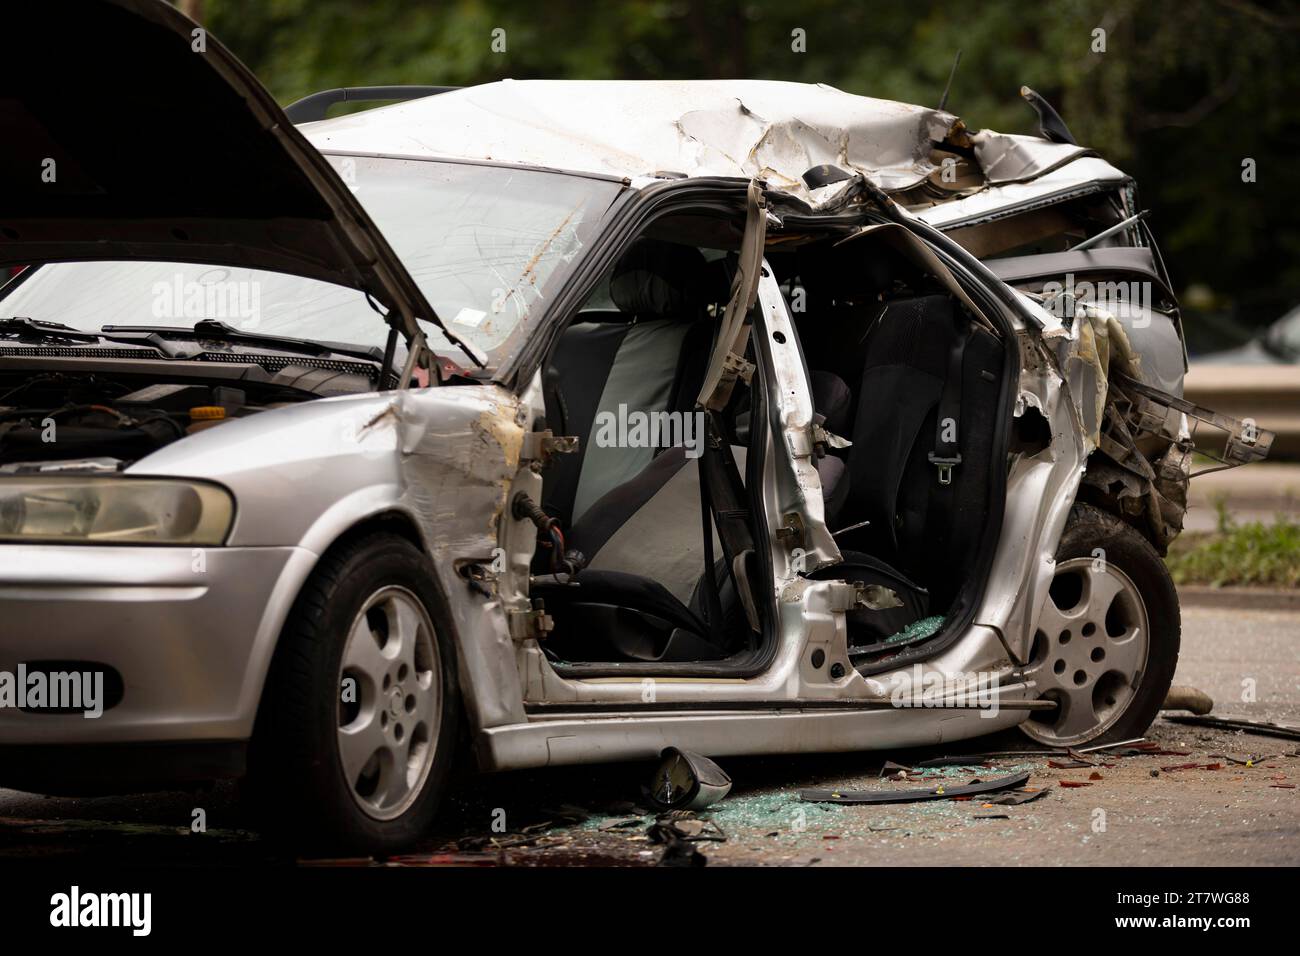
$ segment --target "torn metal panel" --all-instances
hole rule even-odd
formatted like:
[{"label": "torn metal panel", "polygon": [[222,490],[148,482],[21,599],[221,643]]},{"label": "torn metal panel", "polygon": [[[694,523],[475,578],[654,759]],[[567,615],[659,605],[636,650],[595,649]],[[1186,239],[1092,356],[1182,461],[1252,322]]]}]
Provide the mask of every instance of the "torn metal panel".
[{"label": "torn metal panel", "polygon": [[1092,150],[1073,144],[1056,143],[1043,138],[1019,134],[1008,134],[987,130],[982,130],[971,135],[969,139],[990,186],[1024,182],[1038,178],[1075,160],[1093,154]]},{"label": "torn metal panel", "polygon": [[1134,376],[1139,374],[1140,358],[1131,345],[1124,327],[1111,313],[1083,303],[1073,303],[1070,308],[1075,318],[1075,336],[1064,349],[1062,366],[1078,409],[1085,434],[1094,446],[1098,444],[1105,411],[1112,362],[1120,372],[1126,369]]},{"label": "torn metal panel", "polygon": [[[520,467],[526,429],[531,428],[532,407],[499,387],[409,390],[395,395],[400,443],[400,500],[419,525],[458,630],[458,660],[466,707],[476,728],[522,720],[522,691],[510,625],[510,613],[526,610],[526,588],[522,596],[516,578],[522,573],[526,582],[528,558],[531,554],[531,525],[524,533],[528,540],[516,544],[506,507]],[[460,571],[466,559],[486,559],[490,569],[494,554],[507,556],[503,587],[472,587]],[[504,536],[499,539],[498,530],[505,523]]]}]

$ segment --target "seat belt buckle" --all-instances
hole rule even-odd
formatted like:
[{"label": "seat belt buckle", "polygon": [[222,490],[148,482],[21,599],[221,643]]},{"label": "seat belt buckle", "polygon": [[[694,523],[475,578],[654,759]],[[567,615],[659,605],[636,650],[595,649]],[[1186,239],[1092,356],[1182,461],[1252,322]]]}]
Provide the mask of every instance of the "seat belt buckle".
[{"label": "seat belt buckle", "polygon": [[937,456],[933,451],[928,456],[928,460],[938,468],[938,476],[939,484],[946,486],[952,484],[952,469],[963,461],[959,453],[950,458]]}]

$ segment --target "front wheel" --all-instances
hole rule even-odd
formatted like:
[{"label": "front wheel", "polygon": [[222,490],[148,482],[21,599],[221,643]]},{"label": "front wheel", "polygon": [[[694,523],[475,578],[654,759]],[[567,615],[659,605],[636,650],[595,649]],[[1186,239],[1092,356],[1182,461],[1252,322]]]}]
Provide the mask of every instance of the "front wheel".
[{"label": "front wheel", "polygon": [[1142,737],[1154,719],[1173,680],[1179,651],[1181,626],[1177,592],[1163,561],[1146,539],[1119,518],[1089,505],[1075,504],[1057,551],[1055,576],[1039,619],[1026,677],[1036,683],[1039,698],[1056,702],[1055,711],[1036,711],[1020,727],[1032,740],[1056,748]]},{"label": "front wheel", "polygon": [[272,665],[250,757],[250,784],[259,809],[273,832],[309,849],[339,849],[381,854],[396,851],[420,836],[433,820],[456,746],[459,703],[450,623],[428,559],[404,538],[377,533],[339,546],[324,557],[295,604]]}]

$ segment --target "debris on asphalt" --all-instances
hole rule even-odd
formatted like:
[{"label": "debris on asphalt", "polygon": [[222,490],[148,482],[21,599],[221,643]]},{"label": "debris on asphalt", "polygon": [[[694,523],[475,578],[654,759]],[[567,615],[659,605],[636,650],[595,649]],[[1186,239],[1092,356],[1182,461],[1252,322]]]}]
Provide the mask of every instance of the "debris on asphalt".
[{"label": "debris on asphalt", "polygon": [[1090,762],[1071,759],[1066,761],[1056,760],[1048,760],[1047,765],[1049,769],[1076,769],[1086,767],[1097,766]]},{"label": "debris on asphalt", "polygon": [[668,867],[697,867],[707,865],[707,857],[694,845],[698,842],[725,842],[727,837],[714,821],[696,818],[691,811],[674,811],[659,816],[646,832],[650,843],[664,846],[664,850],[656,865]]},{"label": "debris on asphalt", "polygon": [[799,791],[800,800],[809,802],[846,804],[876,804],[905,803],[939,799],[950,799],[1023,786],[1031,776],[1027,771],[985,781],[977,779],[965,786],[947,787],[942,784],[934,788],[899,790],[856,790],[804,789]]},{"label": "debris on asphalt", "polygon": [[541,829],[553,824],[554,820],[569,824],[581,824],[591,817],[590,811],[585,808],[568,804],[564,804],[554,808],[542,808],[540,812],[551,819],[543,823],[535,824],[525,829],[524,832]]},{"label": "debris on asphalt", "polygon": [[1194,715],[1202,715],[1209,714],[1213,708],[1213,700],[1204,692],[1196,688],[1185,686],[1171,686],[1161,707],[1161,711],[1176,711],[1185,710]]},{"label": "debris on asphalt", "polygon": [[1160,767],[1160,769],[1165,772],[1197,769],[1206,770],[1217,770],[1222,769],[1223,764],[1217,763],[1198,763],[1192,762],[1188,763]]},{"label": "debris on asphalt", "polygon": [[1049,788],[1035,789],[1026,788],[1001,793],[986,802],[991,805],[1019,805],[1031,802],[1046,796],[1050,792]]},{"label": "debris on asphalt", "polygon": [[1172,750],[1161,747],[1158,745],[1153,744],[1145,746],[1124,747],[1112,752],[1112,756],[1122,757],[1145,756],[1188,756],[1192,752],[1184,750]]},{"label": "debris on asphalt", "polygon": [[1211,757],[1222,759],[1239,766],[1250,767],[1255,767],[1261,765],[1266,761],[1281,758],[1284,754],[1275,754],[1260,756],[1246,755],[1238,756],[1230,754],[1210,754]]},{"label": "debris on asphalt", "polygon": [[601,832],[611,832],[621,830],[629,830],[639,828],[644,822],[638,817],[627,817],[613,820],[602,824],[596,828]]},{"label": "debris on asphalt", "polygon": [[912,767],[900,764],[890,760],[886,760],[882,766],[879,776],[882,778],[886,776],[893,776],[900,779],[912,772]]},{"label": "debris on asphalt", "polygon": [[1091,782],[1085,781],[1061,780],[1058,781],[1058,785],[1064,788],[1078,788],[1092,786]]},{"label": "debris on asphalt", "polygon": [[950,766],[982,766],[995,759],[1044,757],[1055,758],[1069,758],[1088,764],[1082,755],[1100,753],[1104,756],[1119,756],[1144,755],[1152,752],[1158,746],[1153,742],[1147,742],[1145,736],[1131,739],[1081,748],[1068,748],[996,751],[932,758],[913,764],[915,768],[930,768]]},{"label": "debris on asphalt", "polygon": [[1225,730],[1237,730],[1267,736],[1272,736],[1287,739],[1300,740],[1300,726],[1289,725],[1265,721],[1259,721],[1237,718],[1177,715],[1171,716],[1165,715],[1165,720],[1181,724],[1209,727]]}]

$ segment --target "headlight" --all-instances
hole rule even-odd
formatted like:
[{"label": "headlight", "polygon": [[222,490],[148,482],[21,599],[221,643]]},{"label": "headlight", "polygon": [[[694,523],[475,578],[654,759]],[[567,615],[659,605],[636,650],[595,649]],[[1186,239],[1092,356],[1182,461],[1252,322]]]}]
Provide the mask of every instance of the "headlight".
[{"label": "headlight", "polygon": [[235,505],[229,493],[218,486],[199,482],[111,477],[0,477],[0,540],[40,541],[62,543],[221,545],[230,529]]}]

